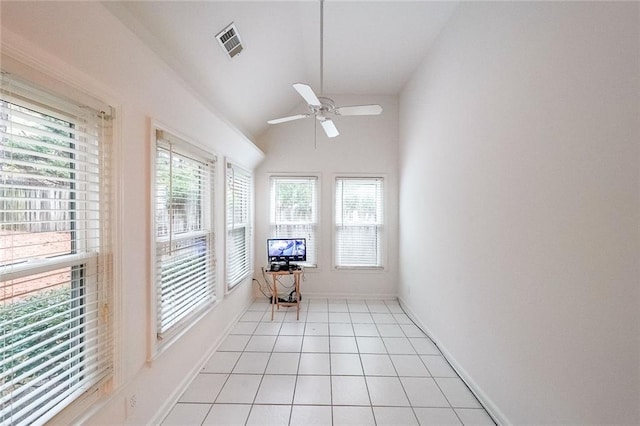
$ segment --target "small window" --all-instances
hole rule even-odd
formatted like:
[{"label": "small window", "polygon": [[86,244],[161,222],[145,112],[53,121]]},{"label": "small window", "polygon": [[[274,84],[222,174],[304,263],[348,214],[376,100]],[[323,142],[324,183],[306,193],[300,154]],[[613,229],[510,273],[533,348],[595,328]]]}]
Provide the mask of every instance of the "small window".
[{"label": "small window", "polygon": [[383,268],[383,228],[384,224],[383,211],[383,177],[352,178],[336,177],[335,196],[335,266],[339,268]]},{"label": "small window", "polygon": [[0,96],[0,328],[0,424],[19,424],[44,423],[75,400],[96,390],[112,376],[113,362],[111,353],[113,342],[111,314],[112,275],[110,222],[111,196],[109,188],[110,121],[106,113],[79,106],[14,80],[7,74],[3,74]]},{"label": "small window", "polygon": [[271,207],[270,212],[270,236],[281,238],[306,238],[307,248],[307,266],[317,266],[317,247],[318,189],[318,178],[314,176],[272,176],[270,180]]},{"label": "small window", "polygon": [[156,294],[157,334],[159,339],[164,338],[169,331],[186,320],[190,315],[210,305],[215,301],[216,291],[216,279],[214,247],[213,206],[213,184],[215,164],[215,157],[202,152],[186,142],[166,132],[158,130],[156,140],[155,186],[155,208]]},{"label": "small window", "polygon": [[251,270],[250,254],[251,250],[251,213],[252,179],[251,173],[232,163],[227,163],[226,177],[226,278],[228,290],[232,289],[248,276]]}]

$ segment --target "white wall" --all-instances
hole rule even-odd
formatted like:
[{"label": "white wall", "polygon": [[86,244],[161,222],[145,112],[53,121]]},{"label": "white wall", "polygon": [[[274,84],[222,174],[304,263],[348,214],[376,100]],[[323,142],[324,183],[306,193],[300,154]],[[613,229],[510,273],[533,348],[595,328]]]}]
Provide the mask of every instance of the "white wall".
[{"label": "white wall", "polygon": [[[221,118],[204,107],[172,72],[98,2],[2,2],[2,54],[21,60],[72,85],[77,85],[116,107],[115,130],[116,134],[117,236],[115,255],[117,276],[116,293],[116,390],[103,397],[79,418],[90,424],[145,424],[157,422],[179,395],[189,378],[205,360],[228,328],[252,300],[252,288],[248,280],[228,296],[177,341],[149,363],[147,341],[153,341],[150,310],[150,181],[150,123],[152,119],[216,152],[222,165],[223,156],[229,156],[251,170],[263,157],[262,152]],[[218,191],[216,212],[219,237],[216,248],[219,257],[223,255],[223,191]],[[125,395],[136,395],[138,403],[134,413],[125,419]],[[66,424],[77,415],[78,411],[66,410],[56,421]],[[219,166],[219,183],[224,182]],[[217,280],[223,282],[222,269]]]},{"label": "white wall", "polygon": [[501,422],[517,424],[640,424],[639,231],[640,206],[639,175],[639,104],[640,48],[638,3],[505,2],[462,4],[400,97],[400,292],[403,301],[435,338]]},{"label": "white wall", "polygon": [[[269,173],[315,173],[320,175],[318,269],[307,268],[301,290],[302,295],[346,297],[395,297],[397,293],[397,144],[397,98],[393,96],[333,96],[334,101],[340,106],[380,103],[385,111],[379,116],[355,117],[336,117],[334,121],[340,133],[338,137],[331,139],[326,137],[319,123],[317,127],[317,144],[314,143],[314,119],[310,118],[272,126],[257,140],[267,156],[256,172],[256,230],[255,234],[256,260],[256,276],[262,280],[260,267],[267,265],[266,242],[269,230]],[[386,179],[386,211],[387,251],[385,271],[338,271],[333,268],[333,184],[335,175],[340,173],[383,174]],[[305,111],[306,105],[301,105],[292,111],[274,112],[274,118]]]}]

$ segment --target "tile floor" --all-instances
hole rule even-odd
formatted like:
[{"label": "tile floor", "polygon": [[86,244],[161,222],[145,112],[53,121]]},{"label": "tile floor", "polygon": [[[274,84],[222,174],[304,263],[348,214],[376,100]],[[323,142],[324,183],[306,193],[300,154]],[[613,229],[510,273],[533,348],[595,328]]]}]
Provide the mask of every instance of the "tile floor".
[{"label": "tile floor", "polygon": [[309,299],[301,301],[300,321],[296,320],[295,308],[281,308],[271,321],[271,305],[265,300],[258,300],[250,307],[192,382],[164,421],[163,425],[447,425],[495,424],[434,345],[403,311],[396,300],[355,300]]}]

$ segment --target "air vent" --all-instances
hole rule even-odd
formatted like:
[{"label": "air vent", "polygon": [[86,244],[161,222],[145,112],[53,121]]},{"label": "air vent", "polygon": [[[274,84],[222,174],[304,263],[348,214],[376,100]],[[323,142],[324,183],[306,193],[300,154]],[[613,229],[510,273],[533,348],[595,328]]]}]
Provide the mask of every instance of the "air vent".
[{"label": "air vent", "polygon": [[232,58],[239,54],[243,50],[243,46],[238,32],[236,26],[232,23],[219,33],[216,36],[217,39],[224,51]]}]

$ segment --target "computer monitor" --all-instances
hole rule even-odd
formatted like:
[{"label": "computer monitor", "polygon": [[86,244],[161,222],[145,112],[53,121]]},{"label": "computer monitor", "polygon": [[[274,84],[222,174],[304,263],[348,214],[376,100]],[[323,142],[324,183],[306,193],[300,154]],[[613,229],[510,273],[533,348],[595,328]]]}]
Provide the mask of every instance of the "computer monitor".
[{"label": "computer monitor", "polygon": [[306,238],[273,238],[267,240],[267,247],[268,259],[270,263],[286,263],[288,267],[290,262],[306,262]]}]

